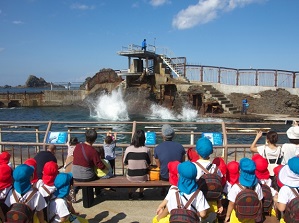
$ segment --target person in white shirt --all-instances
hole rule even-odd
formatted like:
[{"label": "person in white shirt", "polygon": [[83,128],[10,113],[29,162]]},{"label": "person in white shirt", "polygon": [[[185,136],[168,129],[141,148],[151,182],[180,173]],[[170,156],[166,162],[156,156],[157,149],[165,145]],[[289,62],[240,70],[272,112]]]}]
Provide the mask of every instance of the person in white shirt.
[{"label": "person in white shirt", "polygon": [[[13,192],[14,191],[19,201],[24,202],[30,196],[33,191],[33,188],[31,184],[31,180],[33,176],[34,170],[34,168],[26,164],[22,164],[18,166],[17,166],[13,172],[14,185],[14,189],[10,191],[5,201],[5,204],[9,207],[13,204],[17,202],[15,199]],[[37,216],[40,223],[45,223],[44,218],[43,209],[48,206],[45,200],[41,194],[37,191],[36,191],[30,200],[26,203],[30,208],[31,210],[35,210]]]},{"label": "person in white shirt", "polygon": [[[198,190],[198,185],[196,181],[197,170],[195,164],[189,161],[185,161],[178,165],[178,172],[179,176],[178,183],[179,194],[181,198],[182,197],[184,194],[187,199],[181,199],[182,205],[186,205],[188,199],[190,199],[194,192]],[[207,209],[209,209],[209,205],[204,196],[202,192],[201,190],[193,201],[191,205],[188,207],[189,210],[197,211],[198,216],[202,218],[203,217],[205,217]],[[175,193],[172,193],[168,200],[167,207],[169,214],[172,210],[177,208],[177,203]],[[196,210],[193,209],[194,206]]]},{"label": "person in white shirt", "polygon": [[[217,165],[212,163],[210,160],[210,156],[213,152],[213,145],[211,141],[207,138],[203,137],[199,139],[198,140],[196,144],[196,150],[198,154],[199,158],[198,160],[194,162],[197,170],[197,174],[196,178],[197,182],[203,174],[205,174],[204,170],[200,167],[197,163],[201,164],[204,168],[208,170],[209,173],[214,173],[217,167]],[[223,212],[223,207],[220,199],[216,201],[208,201],[210,208],[208,211],[207,215],[214,212],[219,213]],[[217,171],[217,175],[219,175],[222,179],[222,174],[220,169],[218,167]]]},{"label": "person in white shirt", "polygon": [[48,222],[55,223],[61,222],[65,222],[69,220],[71,221],[71,218],[77,218],[71,214],[75,214],[73,209],[69,209],[72,208],[71,203],[68,198],[69,193],[72,180],[72,174],[70,173],[59,173],[56,177],[54,183],[55,188],[56,186],[56,190],[54,193],[53,198],[51,198],[50,203],[49,202],[47,213],[48,211]]},{"label": "person in white shirt", "polygon": [[[263,197],[262,189],[255,174],[256,166],[254,162],[248,158],[242,158],[240,161],[240,171],[239,182],[241,186],[248,188],[254,188],[254,190],[257,194],[260,201],[264,198]],[[225,222],[242,223],[255,223],[255,219],[245,219],[239,220],[236,215],[236,211],[234,209],[236,199],[237,195],[241,192],[241,188],[238,184],[234,184],[228,193],[227,198],[228,196],[229,204],[225,220]]]},{"label": "person in white shirt", "polygon": [[288,160],[288,164],[281,168],[278,175],[279,180],[283,185],[279,191],[278,195],[275,200],[277,208],[281,211],[285,211],[287,203],[288,204],[294,197],[295,199],[295,195],[290,188],[295,188],[298,192],[299,184],[299,157],[294,157]]},{"label": "person in white shirt", "polygon": [[282,146],[283,158],[281,164],[286,165],[288,162],[288,160],[295,156],[299,155],[299,127],[296,121],[294,121],[293,124],[293,126],[288,129],[286,133],[289,140],[289,143],[284,143]]}]

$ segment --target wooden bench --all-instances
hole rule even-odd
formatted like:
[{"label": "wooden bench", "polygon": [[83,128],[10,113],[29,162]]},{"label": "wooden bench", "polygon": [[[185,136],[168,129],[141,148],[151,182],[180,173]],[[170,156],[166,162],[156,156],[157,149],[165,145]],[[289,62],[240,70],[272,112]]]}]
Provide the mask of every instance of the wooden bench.
[{"label": "wooden bench", "polygon": [[93,188],[96,187],[101,187],[105,188],[110,187],[117,188],[142,187],[146,188],[163,187],[169,187],[170,185],[168,181],[154,181],[136,182],[132,182],[128,180],[127,180],[126,176],[115,176],[115,177],[107,179],[99,179],[94,181],[84,182],[74,181],[74,186],[80,186],[82,189],[82,194],[83,206],[84,208],[88,208],[92,206],[94,201],[94,195]]}]

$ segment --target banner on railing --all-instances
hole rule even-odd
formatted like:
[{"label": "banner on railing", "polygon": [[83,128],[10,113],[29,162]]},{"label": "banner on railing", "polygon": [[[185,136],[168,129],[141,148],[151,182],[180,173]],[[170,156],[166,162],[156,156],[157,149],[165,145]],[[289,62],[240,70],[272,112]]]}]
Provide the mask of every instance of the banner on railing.
[{"label": "banner on railing", "polygon": [[146,145],[156,145],[156,133],[154,132],[147,131],[145,134],[146,139],[145,144]]},{"label": "banner on railing", "polygon": [[47,143],[56,144],[65,144],[67,141],[67,132],[49,132],[47,139]]},{"label": "banner on railing", "polygon": [[222,146],[223,144],[223,137],[222,133],[218,132],[212,132],[210,133],[202,133],[202,136],[207,138],[212,142],[213,146]]}]

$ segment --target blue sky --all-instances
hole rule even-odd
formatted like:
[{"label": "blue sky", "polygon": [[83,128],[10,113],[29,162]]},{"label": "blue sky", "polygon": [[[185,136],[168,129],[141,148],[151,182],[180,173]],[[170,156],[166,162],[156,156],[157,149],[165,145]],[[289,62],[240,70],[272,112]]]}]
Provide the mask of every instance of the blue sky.
[{"label": "blue sky", "polygon": [[127,58],[117,54],[123,47],[132,44],[141,45],[142,40],[146,38],[148,44],[156,45],[158,49],[165,48],[173,52],[173,55],[187,57],[187,63],[196,64],[237,68],[248,68],[279,69],[295,71],[299,71],[299,0],[294,0],[76,0],[0,0],[0,87],[6,84],[14,86],[25,83],[30,74],[42,78],[49,82],[77,82],[84,81],[86,77],[91,77],[102,68],[127,69]]}]

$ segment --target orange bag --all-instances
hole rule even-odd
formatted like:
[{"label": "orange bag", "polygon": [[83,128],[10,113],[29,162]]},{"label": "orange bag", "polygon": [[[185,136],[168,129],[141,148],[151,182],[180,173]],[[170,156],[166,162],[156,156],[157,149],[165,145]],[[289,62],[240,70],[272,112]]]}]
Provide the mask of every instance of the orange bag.
[{"label": "orange bag", "polygon": [[160,180],[160,168],[156,166],[150,166],[149,171],[149,180],[152,181],[156,181]]}]

